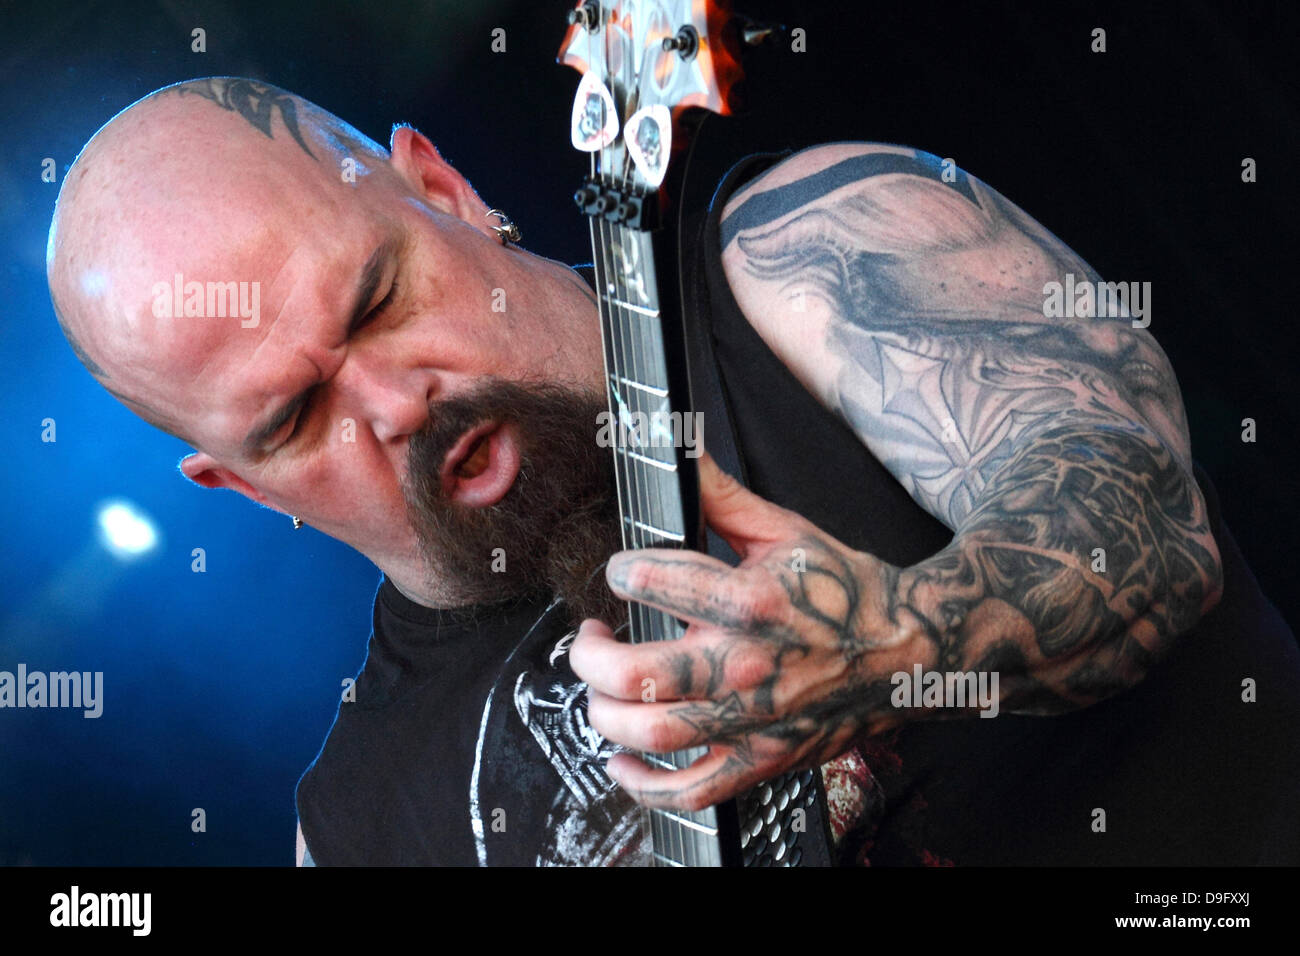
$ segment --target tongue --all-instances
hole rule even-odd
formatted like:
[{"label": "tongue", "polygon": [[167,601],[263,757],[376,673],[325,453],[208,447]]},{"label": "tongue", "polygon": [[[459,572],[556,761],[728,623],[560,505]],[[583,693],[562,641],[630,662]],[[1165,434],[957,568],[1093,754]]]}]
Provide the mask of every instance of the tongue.
[{"label": "tongue", "polygon": [[517,477],[521,462],[521,453],[518,437],[513,426],[507,423],[490,431],[475,442],[462,460],[447,476],[445,490],[450,499],[463,506],[476,508],[494,505],[507,493]]},{"label": "tongue", "polygon": [[458,475],[465,478],[473,478],[483,473],[487,468],[490,462],[490,449],[487,435],[476,442],[470,455],[456,469]]}]

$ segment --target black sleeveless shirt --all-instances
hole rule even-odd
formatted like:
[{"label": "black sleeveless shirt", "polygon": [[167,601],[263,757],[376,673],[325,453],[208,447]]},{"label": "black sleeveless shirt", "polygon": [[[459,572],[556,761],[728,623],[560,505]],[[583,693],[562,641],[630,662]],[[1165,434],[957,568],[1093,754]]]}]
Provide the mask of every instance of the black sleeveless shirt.
[{"label": "black sleeveless shirt", "polygon": [[[1239,864],[1300,863],[1300,657],[1293,636],[1262,593],[1221,519],[1215,487],[1196,466],[1224,566],[1224,597],[1137,687],[1079,712],[1053,717],[1014,716],[913,724],[862,742],[836,764],[831,814],[853,825],[841,847],[842,862],[877,865],[1088,864]],[[299,782],[296,805],[310,854],[320,864],[539,864],[644,862],[634,809],[602,772],[610,747],[586,726],[582,686],[567,668],[568,631],[561,608],[544,595],[463,614],[420,608],[384,580],[377,595],[366,664],[316,760]],[[691,376],[714,456],[758,494],[803,515],[850,546],[904,567],[946,547],[952,532],[918,506],[839,418],[817,403],[759,337],[736,304],[722,271],[719,220],[727,197],[782,156],[752,156],[736,165],[683,230],[683,287],[695,331]],[[1243,679],[1256,681],[1256,702],[1242,701]],[[1097,809],[1105,810],[1105,832],[1094,830]]]}]

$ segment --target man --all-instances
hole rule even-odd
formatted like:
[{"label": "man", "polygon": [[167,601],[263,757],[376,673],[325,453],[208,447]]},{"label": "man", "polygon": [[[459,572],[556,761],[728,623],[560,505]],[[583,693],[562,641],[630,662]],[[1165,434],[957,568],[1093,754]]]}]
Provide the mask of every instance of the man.
[{"label": "man", "polygon": [[[643,854],[629,798],[666,810],[708,807],[786,769],[825,764],[840,857],[861,862],[1180,862],[1204,858],[1167,837],[1196,842],[1214,863],[1296,858],[1294,732],[1300,669],[1293,640],[1253,583],[1195,473],[1178,387],[1165,356],[1132,310],[1065,318],[1044,305],[1050,283],[1100,281],[1079,257],[986,184],[905,147],[842,143],[748,165],[721,189],[701,245],[715,348],[749,490],[702,458],[704,516],[743,561],[737,569],[707,555],[657,551],[604,559],[617,548],[609,453],[592,440],[604,390],[593,294],[573,269],[499,242],[487,205],[415,129],[396,127],[389,153],[309,102],[250,80],[211,77],[163,89],[122,112],[89,142],[63,184],[49,245],[50,290],[69,342],[100,382],[136,413],[196,447],[180,467],[197,484],[230,488],[353,545],[384,572],[367,666],[299,793],[300,853],[325,862],[628,862]],[[692,625],[680,643],[630,646],[615,639],[621,598],[668,610]],[[900,691],[927,675],[977,674],[991,696],[956,703]],[[680,772],[653,769],[612,745],[655,752],[709,744],[710,754]],[[239,309],[212,309],[211,283],[250,288]],[[1237,792],[1204,785],[1196,753],[1215,758]],[[1244,702],[1243,679],[1268,683],[1257,704]]]}]

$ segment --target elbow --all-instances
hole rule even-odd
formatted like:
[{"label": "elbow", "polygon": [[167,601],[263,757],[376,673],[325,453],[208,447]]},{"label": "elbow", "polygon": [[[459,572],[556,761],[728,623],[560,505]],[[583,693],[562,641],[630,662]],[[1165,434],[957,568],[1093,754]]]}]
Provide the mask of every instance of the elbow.
[{"label": "elbow", "polygon": [[1152,653],[1146,662],[1148,666],[1165,656],[1178,639],[1194,629],[1201,621],[1223,598],[1224,576],[1221,555],[1212,534],[1208,530],[1191,545],[1185,541],[1165,555],[1163,587],[1155,594],[1146,611],[1130,623],[1126,631]]},{"label": "elbow", "polygon": [[1224,588],[1224,576],[1222,558],[1216,542],[1212,534],[1207,533],[1209,558],[1203,569],[1204,592],[1200,610],[1201,617],[1209,613],[1222,599]]}]

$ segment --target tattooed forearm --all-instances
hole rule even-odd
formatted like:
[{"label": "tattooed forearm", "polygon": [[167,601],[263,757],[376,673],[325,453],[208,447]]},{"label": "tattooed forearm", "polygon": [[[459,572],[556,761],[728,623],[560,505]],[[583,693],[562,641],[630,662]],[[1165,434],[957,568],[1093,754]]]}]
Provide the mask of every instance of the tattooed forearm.
[{"label": "tattooed forearm", "polygon": [[1055,712],[1087,705],[1136,684],[1213,602],[1221,589],[1220,563],[1195,484],[1159,441],[1139,427],[1098,427],[1084,416],[1074,415],[1043,430],[993,477],[984,497],[950,547],[900,574],[899,612],[914,617],[930,641],[931,666],[940,671],[998,670],[1007,710],[1038,713]]},{"label": "tattooed forearm", "polygon": [[[1101,427],[1081,413],[1068,413],[1023,444],[989,479],[985,494],[948,548],[913,567],[901,568],[847,547],[794,513],[754,508],[755,538],[737,540],[744,558],[738,569],[688,551],[642,550],[609,562],[609,582],[616,593],[690,623],[683,639],[611,651],[621,663],[600,669],[580,634],[573,651],[575,670],[592,684],[592,724],[626,747],[657,753],[708,745],[709,754],[680,772],[631,784],[639,799],[657,805],[699,810],[785,768],[821,763],[842,754],[856,740],[911,720],[999,713],[1056,714],[1086,706],[1134,685],[1217,596],[1217,557],[1193,483],[1160,440],[1139,425]],[[919,668],[949,676],[973,675],[979,683],[978,699],[941,707],[896,701],[897,678]],[[656,700],[638,721],[614,700],[644,699],[647,675]],[[728,522],[737,535],[745,505],[732,494]],[[714,486],[705,505],[721,497]]]},{"label": "tattooed forearm", "polygon": [[[919,667],[944,674],[997,673],[995,713],[1058,714],[1087,706],[1134,686],[1208,606],[1221,588],[1216,552],[1194,484],[1161,441],[1139,425],[1099,427],[1085,415],[1070,412],[1039,432],[990,476],[985,495],[948,548],[913,567],[895,568],[811,528],[749,556],[741,570],[703,575],[686,588],[658,587],[614,573],[618,590],[690,621],[696,632],[746,636],[690,649],[673,641],[655,649],[664,697],[672,702],[662,727],[663,750],[703,744],[726,747],[726,759],[671,798],[707,803],[726,780],[760,778],[767,768],[820,762],[838,755],[856,739],[910,720],[971,716],[975,708],[896,706],[895,677]],[[660,580],[662,570],[693,567],[695,560],[684,555],[641,555],[640,564],[658,569],[647,580]],[[642,789],[645,800],[668,800],[671,793]],[[636,687],[636,670],[622,682]]]}]

